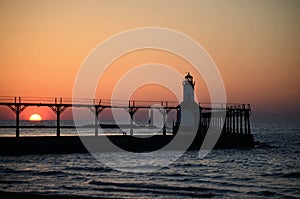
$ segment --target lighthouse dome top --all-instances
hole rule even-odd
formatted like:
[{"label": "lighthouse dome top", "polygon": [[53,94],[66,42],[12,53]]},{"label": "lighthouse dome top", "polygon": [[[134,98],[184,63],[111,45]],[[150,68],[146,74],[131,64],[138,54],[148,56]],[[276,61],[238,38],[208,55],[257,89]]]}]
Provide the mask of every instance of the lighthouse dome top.
[{"label": "lighthouse dome top", "polygon": [[193,76],[191,76],[189,72],[188,73],[185,77],[187,79],[193,78]]}]

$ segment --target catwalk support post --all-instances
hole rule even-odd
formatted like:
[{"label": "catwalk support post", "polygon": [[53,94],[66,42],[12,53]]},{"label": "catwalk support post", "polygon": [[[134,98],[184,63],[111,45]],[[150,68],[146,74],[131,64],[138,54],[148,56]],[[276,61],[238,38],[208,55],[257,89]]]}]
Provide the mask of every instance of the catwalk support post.
[{"label": "catwalk support post", "polygon": [[55,113],[56,113],[57,119],[57,136],[60,136],[60,115],[69,107],[64,105],[62,103],[62,98],[59,98],[59,102],[58,103],[57,98],[55,98],[55,104],[53,106],[49,106],[51,110]]},{"label": "catwalk support post", "polygon": [[19,137],[20,135],[20,124],[19,126],[20,120],[20,113],[21,115],[22,111],[24,111],[27,106],[26,105],[22,105],[21,102],[21,97],[16,98],[15,96],[14,101],[15,99],[14,104],[10,105],[6,105],[15,113],[16,117],[16,137]]},{"label": "catwalk support post", "polygon": [[101,104],[101,100],[100,98],[99,103],[96,103],[96,101],[94,98],[94,108],[90,108],[91,112],[94,113],[94,124],[95,132],[95,136],[98,136],[99,132],[98,134],[98,126],[99,126],[98,122],[99,114],[103,111],[105,107],[104,108]]}]

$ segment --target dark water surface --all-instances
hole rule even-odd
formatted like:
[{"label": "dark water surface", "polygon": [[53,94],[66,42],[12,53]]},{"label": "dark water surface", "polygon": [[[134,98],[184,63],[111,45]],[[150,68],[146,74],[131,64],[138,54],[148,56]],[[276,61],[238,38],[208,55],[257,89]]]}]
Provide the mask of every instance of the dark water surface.
[{"label": "dark water surface", "polygon": [[[81,196],[117,198],[197,198],[201,197],[228,198],[300,198],[300,171],[299,167],[300,153],[300,124],[272,123],[257,123],[252,125],[253,132],[255,139],[263,143],[258,147],[251,149],[231,149],[211,151],[203,160],[198,157],[198,151],[190,151],[170,165],[155,172],[149,173],[141,172],[147,168],[147,163],[151,161],[146,159],[140,173],[128,173],[112,169],[100,163],[89,154],[47,155],[5,156],[0,156],[0,191],[18,193],[23,192],[48,195]],[[173,151],[164,152],[164,156],[172,155]]]}]

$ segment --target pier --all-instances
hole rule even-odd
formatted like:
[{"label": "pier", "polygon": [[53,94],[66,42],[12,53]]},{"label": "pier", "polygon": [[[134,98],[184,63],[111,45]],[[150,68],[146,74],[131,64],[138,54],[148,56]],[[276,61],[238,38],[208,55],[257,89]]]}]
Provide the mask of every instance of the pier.
[{"label": "pier", "polygon": [[[60,136],[61,128],[61,114],[69,108],[86,108],[94,114],[94,122],[95,136],[99,136],[98,130],[99,126],[99,116],[104,109],[125,109],[130,116],[130,135],[133,135],[133,118],[136,112],[140,109],[145,109],[151,112],[152,117],[153,117],[153,109],[159,110],[163,117],[163,135],[166,135],[166,117],[171,110],[177,110],[179,105],[174,102],[162,101],[141,101],[143,100],[128,101],[128,104],[117,102],[121,105],[111,105],[116,104],[109,100],[93,99],[80,99],[76,100],[69,98],[37,98],[15,97],[0,97],[0,106],[6,106],[10,108],[15,115],[15,121],[16,137],[20,137],[20,115],[26,108],[31,106],[40,107],[48,107],[56,114],[56,136]],[[199,128],[206,129],[210,127],[221,129],[223,133],[232,134],[232,133],[243,134],[251,134],[250,121],[251,108],[249,104],[227,104],[221,105],[221,108],[211,108],[211,104],[202,104],[198,103],[200,108],[200,113]],[[216,118],[211,118],[212,112],[217,113],[223,110],[226,106],[226,118],[218,117],[218,113]],[[154,104],[159,104],[159,106],[151,106]],[[152,118],[151,119],[153,123],[153,118]]]},{"label": "pier", "polygon": [[[61,98],[34,98],[34,99],[22,97],[0,97],[0,106],[6,106],[10,108],[15,115],[15,126],[9,128],[15,128],[16,132],[15,137],[0,137],[0,154],[5,155],[37,154],[66,153],[81,153],[88,152],[78,136],[61,136],[60,132],[61,128],[61,114],[69,108],[86,108],[93,113],[95,120],[91,127],[95,132],[94,136],[84,136],[84,138],[100,145],[104,142],[105,137],[119,147],[125,150],[135,152],[145,152],[158,150],[171,142],[177,132],[178,125],[180,125],[178,118],[180,114],[180,107],[177,103],[171,102],[136,101],[121,102],[117,105],[108,100],[94,99],[89,100],[85,99],[76,100]],[[195,138],[192,144],[190,145],[189,150],[199,150],[206,135],[208,127],[221,131],[221,135],[214,148],[246,148],[255,146],[252,133],[251,135],[250,120],[251,109],[250,105],[240,104],[221,104],[219,108],[212,108],[212,104],[202,104],[196,103],[200,111],[200,116],[198,130]],[[20,134],[20,115],[26,108],[31,106],[42,107],[49,107],[56,115],[56,136],[28,136]],[[98,130],[101,126],[99,123],[99,115],[106,109],[125,109],[128,113],[130,117],[130,122],[126,126],[130,128],[130,135],[99,135]],[[145,109],[150,111],[150,117],[153,117],[153,110],[157,109],[162,116],[163,124],[161,133],[150,137],[137,137],[133,136],[133,118],[139,109]],[[176,111],[177,121],[173,122],[172,131],[167,133],[166,119],[168,114],[172,109]],[[226,110],[226,117],[221,117],[221,112]],[[101,151],[105,152],[110,150],[102,146]],[[120,128],[117,124],[113,124],[112,128]],[[159,104],[159,106],[153,106],[153,104]],[[153,121],[150,120],[150,126]],[[45,128],[37,126],[36,128]],[[0,128],[8,128],[4,126]],[[171,150],[177,150],[176,148]]]}]

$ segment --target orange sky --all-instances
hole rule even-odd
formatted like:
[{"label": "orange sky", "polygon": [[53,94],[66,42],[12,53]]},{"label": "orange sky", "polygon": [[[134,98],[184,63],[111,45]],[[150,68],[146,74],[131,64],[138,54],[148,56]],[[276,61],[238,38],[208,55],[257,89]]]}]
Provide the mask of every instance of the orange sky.
[{"label": "orange sky", "polygon": [[[300,111],[299,73],[300,67],[300,22],[300,1],[282,0],[259,0],[249,1],[229,0],[213,1],[148,0],[134,1],[130,0],[108,1],[76,1],[29,0],[25,1],[3,0],[0,3],[0,65],[1,69],[0,78],[0,96],[28,96],[71,97],[75,78],[81,64],[94,47],[109,37],[122,31],[134,28],[152,26],[174,29],[191,37],[202,45],[208,52],[217,65],[223,78],[229,102],[251,103],[254,111],[254,118],[261,119],[269,118],[299,121]],[[146,50],[131,53],[115,61],[110,69],[109,77],[103,77],[114,82],[122,73],[138,64],[143,64],[151,62],[159,62],[169,65],[183,74],[192,67],[180,58],[169,53],[152,50]],[[210,100],[206,88],[200,76],[195,75],[197,95],[201,101]],[[31,108],[22,113],[22,118],[26,120],[31,113],[40,111],[47,119],[55,116],[50,111]],[[107,98],[110,94],[110,83],[102,87],[100,83],[97,95],[101,98]],[[0,115],[3,119],[3,112],[7,113],[6,108],[0,107]],[[147,98],[152,99],[154,95],[143,95]],[[111,73],[116,76],[111,79]],[[168,96],[161,94],[162,98]]]}]

